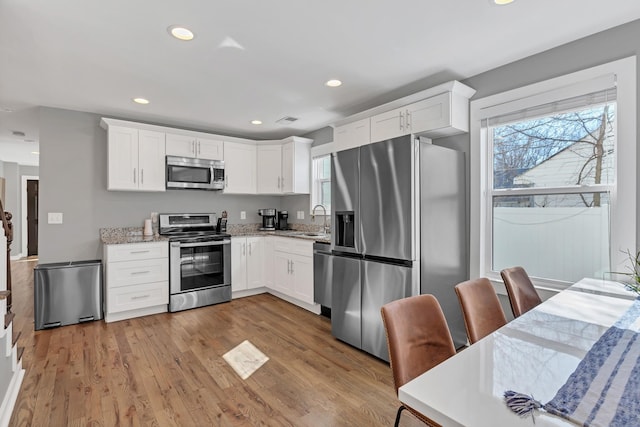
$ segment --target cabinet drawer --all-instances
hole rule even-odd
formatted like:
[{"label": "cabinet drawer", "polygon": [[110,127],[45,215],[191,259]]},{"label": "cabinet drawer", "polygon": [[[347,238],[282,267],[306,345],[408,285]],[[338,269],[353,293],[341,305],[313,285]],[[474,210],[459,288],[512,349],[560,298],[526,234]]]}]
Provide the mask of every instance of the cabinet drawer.
[{"label": "cabinet drawer", "polygon": [[128,261],[158,258],[164,258],[168,260],[168,242],[154,242],[152,243],[140,243],[128,244],[110,245],[106,246],[106,260],[108,263],[116,261]]},{"label": "cabinet drawer", "polygon": [[155,306],[158,305],[168,304],[169,300],[169,296],[168,281],[162,282],[148,283],[124,287],[115,288],[107,290],[108,312],[111,313],[120,312]]},{"label": "cabinet drawer", "polygon": [[143,283],[147,283],[163,281],[168,281],[168,257],[161,259],[141,260],[133,261],[111,262],[107,263],[106,267],[108,288],[113,288]]},{"label": "cabinet drawer", "polygon": [[313,253],[313,241],[309,241],[295,238],[279,238],[275,241],[274,250],[276,251],[283,252],[291,254],[298,254],[304,256],[312,257]]}]

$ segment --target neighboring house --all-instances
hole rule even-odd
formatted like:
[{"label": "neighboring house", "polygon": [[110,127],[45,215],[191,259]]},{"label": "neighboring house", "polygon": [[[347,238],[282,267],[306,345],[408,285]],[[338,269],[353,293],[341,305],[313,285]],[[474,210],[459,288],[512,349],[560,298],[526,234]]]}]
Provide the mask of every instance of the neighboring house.
[{"label": "neighboring house", "polygon": [[[513,178],[513,187],[538,187],[586,185],[595,184],[596,168],[595,146],[593,138],[585,138],[572,144],[528,170]],[[604,184],[613,182],[615,178],[614,169],[614,138],[610,138],[604,140],[600,183]],[[566,198],[555,198],[553,206],[576,206],[576,197],[568,197]],[[534,196],[536,206],[547,206],[550,199],[546,196]],[[580,206],[592,201],[589,200],[577,202]]]}]

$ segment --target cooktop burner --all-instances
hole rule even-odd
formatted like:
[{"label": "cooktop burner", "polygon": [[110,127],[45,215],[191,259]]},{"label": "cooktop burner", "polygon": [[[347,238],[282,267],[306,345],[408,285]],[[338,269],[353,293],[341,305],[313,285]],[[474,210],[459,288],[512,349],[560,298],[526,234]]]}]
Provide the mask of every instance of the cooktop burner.
[{"label": "cooktop burner", "polygon": [[227,233],[217,231],[217,219],[215,213],[204,213],[190,214],[176,213],[174,214],[159,214],[160,223],[159,234],[168,237],[171,241],[190,242],[217,241],[232,237]]}]

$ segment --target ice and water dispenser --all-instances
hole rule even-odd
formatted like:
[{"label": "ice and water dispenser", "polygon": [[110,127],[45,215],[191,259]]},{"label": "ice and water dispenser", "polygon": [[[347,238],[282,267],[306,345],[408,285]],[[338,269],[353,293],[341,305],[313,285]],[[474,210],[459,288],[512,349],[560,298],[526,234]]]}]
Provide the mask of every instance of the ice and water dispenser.
[{"label": "ice and water dispenser", "polygon": [[335,246],[346,248],[355,248],[355,216],[354,211],[335,212]]}]

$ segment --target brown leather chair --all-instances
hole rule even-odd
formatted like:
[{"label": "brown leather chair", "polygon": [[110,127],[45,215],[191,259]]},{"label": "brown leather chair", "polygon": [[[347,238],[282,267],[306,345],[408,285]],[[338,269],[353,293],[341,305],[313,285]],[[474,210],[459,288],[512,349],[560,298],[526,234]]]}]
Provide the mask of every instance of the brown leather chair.
[{"label": "brown leather chair", "polygon": [[[420,295],[394,301],[384,305],[381,310],[382,318],[386,333],[389,352],[389,356],[396,392],[400,387],[450,357],[457,354],[443,312],[436,298],[432,295]],[[403,410],[406,409],[427,425],[435,426],[439,425],[410,407],[401,404],[397,412],[395,423],[397,427]]]},{"label": "brown leather chair", "polygon": [[504,269],[501,272],[501,273],[507,292],[513,314],[516,318],[530,310],[538,305],[542,302],[526,271],[520,266]]},{"label": "brown leather chair", "polygon": [[459,283],[455,287],[455,291],[458,297],[462,310],[465,325],[470,343],[473,344],[503,326],[507,323],[505,316],[496,293],[490,281],[486,278],[480,278]]}]

